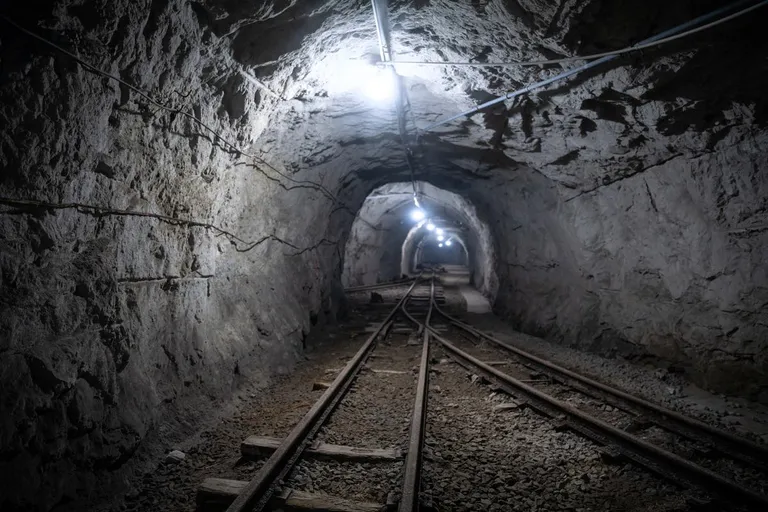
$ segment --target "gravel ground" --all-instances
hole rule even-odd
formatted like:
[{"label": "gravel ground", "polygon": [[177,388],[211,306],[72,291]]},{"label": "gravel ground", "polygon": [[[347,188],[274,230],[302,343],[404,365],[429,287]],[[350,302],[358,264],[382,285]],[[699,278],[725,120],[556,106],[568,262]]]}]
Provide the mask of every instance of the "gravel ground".
[{"label": "gravel ground", "polygon": [[[373,353],[373,358],[368,360],[367,368],[363,370],[326,425],[322,428],[319,438],[325,442],[344,445],[374,448],[406,448],[410,415],[412,410],[416,383],[416,374],[413,370],[419,366],[419,346],[406,346],[407,336],[401,335],[389,336],[388,342],[380,343]],[[393,371],[405,373],[381,373],[377,371]]]},{"label": "gravel ground", "polygon": [[[570,432],[555,432],[549,421],[528,409],[494,413],[493,407],[507,398],[492,393],[484,386],[473,384],[468,373],[455,364],[438,364],[432,377],[427,432],[427,444],[430,453],[425,463],[423,496],[441,511],[487,510],[492,511],[552,511],[559,510],[582,511],[685,511],[687,493],[630,465],[608,465],[602,462],[594,444]],[[442,357],[439,349],[435,351],[435,358]]]},{"label": "gravel ground", "polygon": [[353,463],[318,460],[302,460],[293,472],[287,485],[292,488],[305,491],[335,496],[353,500],[382,504],[386,504],[389,497],[394,495],[402,484],[403,462],[393,463]]},{"label": "gravel ground", "polygon": [[[263,460],[241,460],[239,451],[241,442],[248,436],[253,434],[280,437],[285,436],[322,394],[323,390],[312,390],[313,382],[333,380],[325,370],[329,368],[341,368],[357,351],[365,339],[361,331],[369,321],[374,321],[387,313],[386,308],[368,308],[369,294],[350,300],[351,319],[335,327],[329,327],[313,332],[307,340],[308,349],[305,360],[298,363],[291,374],[276,379],[265,387],[260,383],[254,383],[241,389],[233,399],[236,403],[212,426],[176,446],[169,446],[168,451],[179,449],[187,455],[180,463],[169,463],[159,460],[156,468],[131,482],[133,489],[125,496],[93,509],[97,511],[152,511],[159,510],[191,512],[195,510],[195,497],[198,485],[206,478],[213,477],[247,480],[262,466]],[[397,464],[390,464],[382,474],[397,473]],[[370,475],[365,468],[357,468],[357,475]],[[333,489],[334,479],[330,477],[327,489]],[[378,361],[374,358],[371,363],[374,368]],[[326,463],[317,462],[318,467]]]},{"label": "gravel ground", "polygon": [[[549,421],[527,409],[493,413],[493,406],[508,399],[470,381],[466,372],[454,364],[440,364],[432,374],[427,436],[429,456],[425,464],[425,494],[441,511],[464,510],[604,510],[617,511],[652,510],[685,511],[686,493],[630,465],[608,465],[602,462],[593,444],[569,432],[555,432]],[[187,457],[177,465],[158,461],[158,468],[134,482],[134,489],[124,500],[93,510],[193,510],[196,488],[205,477],[248,479],[264,462],[240,460],[239,445],[250,434],[285,436],[323,391],[312,391],[312,382],[333,380],[327,369],[341,369],[365,340],[361,330],[387,313],[387,304],[370,304],[371,291],[349,295],[350,319],[340,326],[311,333],[307,357],[291,374],[274,380],[267,388],[258,382],[241,389],[218,423],[175,447],[185,452]],[[503,340],[614,385],[686,413],[733,428],[768,435],[768,411],[744,402],[711,395],[693,388],[676,375],[576,351],[516,332],[491,315],[470,315],[463,312],[463,298],[455,287],[446,287],[447,309],[484,330],[493,331]],[[403,446],[407,439],[409,418],[412,405],[419,346],[406,346],[407,335],[393,334],[377,351],[353,388],[319,436],[327,442],[369,447]],[[293,470],[291,485],[310,491],[327,493],[353,499],[384,503],[400,485],[403,463],[359,464],[305,459]],[[375,291],[388,304],[397,301],[408,287]],[[377,374],[369,369],[399,370],[407,374]],[[618,411],[601,410],[603,414],[622,414]],[[747,422],[742,413],[754,418]]]},{"label": "gravel ground", "polygon": [[[539,372],[522,364],[510,353],[487,342],[475,342],[468,337],[459,328],[452,328],[448,339],[455,342],[458,347],[481,360],[488,361],[504,361],[508,363],[497,367],[501,371],[520,380],[529,380],[528,384],[541,391],[622,429],[630,425],[635,415],[620,410],[560,383],[548,381],[539,376]],[[763,494],[768,493],[768,475],[734,460],[707,457],[702,450],[705,447],[657,427],[652,427],[634,432],[636,436],[676,454]]]},{"label": "gravel ground", "polygon": [[686,381],[682,376],[660,369],[634,364],[622,359],[607,359],[594,354],[577,351],[568,347],[516,332],[493,315],[465,315],[471,324],[506,342],[563,366],[591,377],[669,408],[700,419],[714,425],[731,430],[739,434],[768,444],[768,407],[737,398],[709,393]]},{"label": "gravel ground", "polygon": [[[318,439],[328,443],[370,448],[406,448],[415,393],[416,375],[414,368],[418,368],[420,347],[407,345],[407,335],[390,335],[386,340],[378,345],[351,389],[341,402],[319,434]],[[313,460],[306,459],[300,463],[286,483],[289,487],[310,492],[321,492],[344,498],[385,504],[401,485],[402,463],[368,463],[364,464]],[[391,371],[404,373],[383,373],[379,371]]]}]

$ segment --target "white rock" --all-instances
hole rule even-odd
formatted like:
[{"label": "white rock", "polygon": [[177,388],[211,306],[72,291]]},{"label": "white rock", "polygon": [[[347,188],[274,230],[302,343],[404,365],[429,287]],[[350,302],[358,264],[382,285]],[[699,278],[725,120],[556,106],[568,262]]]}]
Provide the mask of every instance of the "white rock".
[{"label": "white rock", "polygon": [[179,450],[174,450],[166,455],[165,462],[171,464],[177,464],[181,462],[186,459],[186,454]]}]

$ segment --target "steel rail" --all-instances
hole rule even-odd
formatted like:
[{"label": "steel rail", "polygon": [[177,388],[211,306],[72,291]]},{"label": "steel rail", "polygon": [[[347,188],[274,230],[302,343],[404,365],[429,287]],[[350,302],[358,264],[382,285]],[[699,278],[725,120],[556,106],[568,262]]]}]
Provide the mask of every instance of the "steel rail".
[{"label": "steel rail", "polygon": [[[759,506],[761,510],[768,510],[768,496],[757,493],[677,455],[645,441],[623,430],[617,428],[504,373],[463,351],[444,338],[427,324],[426,329],[430,331],[433,339],[437,341],[451,354],[456,358],[464,361],[489,376],[519,391],[536,401],[541,402],[564,414],[572,421],[585,427],[577,430],[581,432],[588,432],[593,429],[616,445],[641,456],[633,459],[656,473],[657,468],[646,464],[643,460],[649,460],[663,466],[675,468],[677,472],[682,473],[686,480],[699,483],[708,491],[713,491],[723,498],[735,499],[750,506]],[[433,300],[434,310],[442,311]],[[448,314],[440,313],[449,318]]]},{"label": "steel rail", "polygon": [[[430,342],[430,332],[425,328],[422,333],[422,350],[417,387],[410,427],[409,442],[404,474],[401,498],[398,509],[399,512],[413,512],[419,510],[419,498],[423,457],[423,449],[426,426],[429,378]],[[413,322],[418,323],[407,310],[405,303],[402,308],[402,312]],[[432,313],[432,301],[430,301],[426,319],[426,325],[430,321]],[[434,274],[430,282],[430,299],[434,293]]]},{"label": "steel rail", "polygon": [[[704,433],[712,438],[714,448],[753,466],[762,468],[768,459],[768,447],[759,444],[724,430],[714,427],[694,418],[689,417],[677,412],[579,374],[506,343],[488,334],[458,320],[447,313],[436,304],[434,309],[454,325],[477,337],[485,339],[502,348],[549,370],[585,385],[603,392],[630,403],[642,409],[669,421],[671,425],[662,423],[658,426],[670,429],[676,423],[688,428]],[[736,453],[718,445],[723,444],[734,449]],[[683,436],[687,432],[678,432]]]},{"label": "steel rail", "polygon": [[313,433],[314,429],[319,428],[319,420],[324,418],[341,397],[361,368],[364,361],[370,353],[379,334],[390,322],[409,296],[419,280],[415,280],[406,293],[374,332],[369,337],[355,355],[337,376],[328,388],[293,429],[228,508],[226,512],[250,512],[263,509],[271,495],[276,481],[287,472],[308,444],[307,436]]}]

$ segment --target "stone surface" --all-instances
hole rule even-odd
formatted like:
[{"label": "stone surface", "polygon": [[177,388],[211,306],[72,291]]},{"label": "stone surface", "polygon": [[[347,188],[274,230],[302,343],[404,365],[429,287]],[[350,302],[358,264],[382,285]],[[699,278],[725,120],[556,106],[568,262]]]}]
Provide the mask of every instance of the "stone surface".
[{"label": "stone surface", "polygon": [[165,459],[165,463],[175,464],[182,463],[185,459],[187,455],[183,452],[178,450],[173,450],[169,452]]},{"label": "stone surface", "polygon": [[[43,1],[3,6],[2,14],[126,83],[105,77],[0,20],[0,404],[0,473],[11,475],[0,483],[0,507],[47,510],[94,489],[96,473],[115,475],[151,447],[166,446],[215,414],[238,385],[289,371],[301,353],[306,332],[345,312],[340,280],[351,264],[344,256],[347,239],[364,247],[369,236],[352,225],[367,195],[383,185],[407,191],[411,179],[392,103],[370,102],[357,81],[363,61],[378,50],[369,3],[352,1],[108,0]],[[440,190],[437,203],[451,208],[453,194],[466,201],[455,218],[471,227],[466,243],[479,289],[495,300],[495,310],[525,331],[570,345],[679,367],[705,387],[768,401],[768,198],[764,10],[688,40],[623,58],[578,77],[414,137],[414,129],[575,65],[503,68],[399,67],[410,102],[405,123],[416,179]],[[433,0],[392,3],[389,19],[395,57],[422,60],[524,61],[620,48],[714,8],[722,2],[501,1],[465,2]],[[355,282],[375,282],[378,265],[390,278],[402,268],[401,244],[409,235],[400,228],[396,236],[369,241],[376,249],[360,259]],[[125,84],[135,85],[167,108],[151,102]]]}]

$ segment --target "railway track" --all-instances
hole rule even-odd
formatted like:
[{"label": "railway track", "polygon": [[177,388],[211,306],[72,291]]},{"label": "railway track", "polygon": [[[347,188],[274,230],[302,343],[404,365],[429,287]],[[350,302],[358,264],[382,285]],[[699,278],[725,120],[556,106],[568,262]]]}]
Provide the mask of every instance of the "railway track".
[{"label": "railway track", "polygon": [[[198,489],[197,510],[246,511],[284,509],[349,511],[371,511],[392,508],[401,489],[403,457],[406,452],[407,426],[414,391],[412,367],[420,349],[417,344],[408,345],[411,329],[402,329],[394,318],[406,301],[413,301],[416,307],[431,307],[432,295],[417,279],[411,281],[407,291],[385,315],[380,308],[371,308],[370,314],[382,316],[367,328],[368,338],[343,369],[328,369],[328,373],[338,373],[331,383],[314,383],[328,388],[284,439],[276,439],[253,435],[243,441],[241,451],[244,457],[268,457],[249,482],[215,478],[207,478]],[[383,484],[387,500],[368,501],[331,497],[340,480],[346,482],[356,481],[360,488],[375,481],[375,488],[380,491]],[[321,493],[304,491],[309,474],[325,474],[327,481],[311,483]],[[388,408],[389,417],[378,414],[378,404],[396,394],[399,400]],[[360,445],[387,445],[383,449]],[[388,368],[377,368],[384,363]]]},{"label": "railway track", "polygon": [[[328,369],[337,375],[321,397],[283,440],[251,436],[243,442],[242,454],[267,458],[250,482],[207,479],[198,491],[198,509],[235,512],[257,510],[330,510],[340,512],[451,510],[457,503],[495,510],[518,508],[518,501],[508,501],[506,507],[491,504],[490,496],[461,486],[453,489],[436,466],[447,461],[461,471],[487,472],[477,476],[491,487],[510,489],[503,460],[509,455],[504,446],[468,465],[461,460],[468,449],[470,458],[484,448],[476,443],[498,444],[501,438],[520,438],[522,431],[490,415],[479,421],[487,404],[475,397],[469,408],[477,419],[475,439],[460,439],[468,415],[452,412],[457,399],[470,399],[478,379],[514,399],[500,406],[536,413],[524,424],[535,433],[571,431],[580,434],[586,451],[598,444],[603,464],[630,463],[688,490],[694,498],[679,510],[768,510],[765,482],[765,447],[595,381],[513,347],[457,319],[447,311],[441,284],[433,277],[426,281],[419,276],[390,308],[371,308],[379,318],[367,328],[368,338],[343,369]],[[437,367],[448,361],[439,356],[447,356],[472,373],[473,391],[442,390],[431,381],[457,388],[467,384],[446,378]],[[377,499],[351,500],[331,496],[348,494],[351,486],[358,495],[371,487],[378,495]],[[407,329],[395,319],[400,312],[415,328]],[[563,473],[560,467],[545,467],[546,475]],[[440,494],[459,494],[457,502]],[[498,432],[484,432],[491,424]],[[448,439],[453,448],[440,446]],[[666,491],[674,499],[674,487]],[[537,508],[532,501],[524,509]],[[386,414],[379,405],[387,402]],[[433,412],[430,399],[437,404]]]},{"label": "railway track", "polygon": [[[449,335],[438,333],[426,322],[426,328],[447,354],[461,365],[482,376],[501,390],[517,398],[519,406],[530,406],[553,419],[560,429],[572,429],[603,446],[609,458],[626,458],[648,470],[685,487],[704,489],[719,507],[737,506],[750,510],[768,510],[768,473],[766,469],[768,451],[765,447],[583,376],[507,344],[458,320],[435,304],[434,313],[448,321],[454,327]],[[463,339],[463,347],[448,337]]]}]

